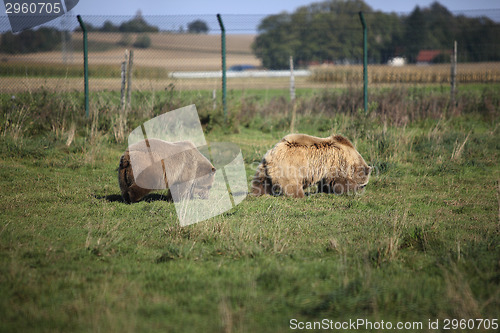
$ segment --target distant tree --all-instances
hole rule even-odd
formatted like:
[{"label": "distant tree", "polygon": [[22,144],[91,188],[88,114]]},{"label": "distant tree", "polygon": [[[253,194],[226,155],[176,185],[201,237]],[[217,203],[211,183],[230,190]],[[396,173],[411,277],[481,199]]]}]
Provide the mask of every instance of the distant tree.
[{"label": "distant tree", "polygon": [[209,30],[207,23],[201,20],[196,20],[188,24],[188,33],[195,33],[199,34],[200,33],[207,33]]},{"label": "distant tree", "polygon": [[293,45],[293,42],[300,43],[300,39],[295,39],[291,32],[291,18],[289,14],[283,13],[266,17],[261,23],[258,28],[260,33],[252,46],[254,52],[257,57],[261,59],[264,67],[272,69],[277,69],[286,68],[288,59],[294,52],[294,48],[298,48],[298,46]]},{"label": "distant tree", "polygon": [[448,9],[437,2],[434,2],[430,7],[423,10],[427,26],[429,33],[427,37],[430,39],[427,42],[430,48],[440,49],[444,47],[449,46],[459,30],[459,28],[456,23],[456,20],[452,13],[448,11]]},{"label": "distant tree", "polygon": [[459,48],[461,51],[459,56],[461,61],[500,61],[500,49],[498,46],[498,37],[500,34],[500,24],[494,22],[490,19],[485,17],[473,18],[468,18],[464,16],[460,16],[456,19],[460,22],[460,29],[458,41]]},{"label": "distant tree", "polygon": [[[390,14],[374,11],[362,0],[329,0],[301,7],[291,14],[286,12],[265,17],[258,26],[258,34],[252,46],[254,54],[261,60],[264,67],[272,69],[288,68],[290,54],[297,65],[327,62],[360,62],[362,53],[362,35],[358,12],[363,11],[368,28],[368,53],[369,61],[375,63],[385,63],[390,59],[397,56],[404,56],[411,62],[415,62],[419,51],[432,49],[446,51],[451,49],[454,40],[458,40],[461,61],[500,61],[500,48],[496,47],[500,33],[500,24],[484,17],[478,18],[456,17],[436,1],[427,8],[416,7],[409,16],[400,16],[394,13]],[[445,61],[447,56],[443,56],[435,61]]]},{"label": "distant tree", "polygon": [[147,35],[139,35],[133,45],[134,47],[139,48],[149,48],[151,44],[151,40],[149,36]]},{"label": "distant tree", "polygon": [[446,53],[447,52],[443,52],[441,53],[435,57],[434,58],[431,62],[435,64],[442,63],[449,63],[450,61],[450,54]]},{"label": "distant tree", "polygon": [[428,32],[426,20],[424,14],[421,10],[417,5],[408,18],[404,21],[405,27],[404,39],[405,55],[410,62],[416,62],[416,58],[420,50],[430,48],[427,44],[428,38]]},{"label": "distant tree", "polygon": [[373,10],[360,0],[352,1],[326,1],[299,8],[292,14],[284,13],[265,17],[257,29],[259,33],[252,47],[257,57],[261,59],[264,67],[272,69],[282,69],[288,67],[290,54],[294,57],[294,61],[298,64],[338,60],[353,61],[360,61],[362,54],[362,46],[359,40],[360,25],[359,20],[352,20],[353,14],[357,15],[359,11],[369,12]]},{"label": "distant tree", "polygon": [[103,25],[99,30],[99,31],[104,32],[117,32],[119,31],[119,27],[118,26],[113,24],[111,21],[107,20],[108,21],[105,21]]},{"label": "distant tree", "polygon": [[9,32],[6,33],[2,36],[0,44],[0,52],[8,53],[12,54],[50,51],[55,49],[60,46],[62,38],[61,32],[52,28],[43,27],[37,30],[25,30],[20,33],[15,35]]},{"label": "distant tree", "polygon": [[403,28],[400,17],[394,13],[388,14],[380,12],[376,12],[371,14],[366,15],[365,19],[369,28],[369,37],[368,41],[369,49],[369,58],[370,62],[381,63],[387,63],[388,60],[398,56],[402,56],[399,46],[402,40]]},{"label": "distant tree", "polygon": [[147,23],[144,19],[140,10],[138,10],[135,17],[132,19],[126,22],[122,23],[119,27],[119,31],[122,32],[134,32],[138,33],[149,32],[157,32],[159,31],[158,27],[152,26],[148,24]]},{"label": "distant tree", "polygon": [[[500,24],[493,22],[491,19],[483,17],[475,18],[470,18],[463,16],[454,16],[443,6],[436,1],[428,8],[421,9],[417,6],[414,10],[407,18],[403,18],[404,36],[400,43],[404,51],[405,55],[410,62],[415,62],[417,54],[421,50],[446,50],[451,51],[454,39],[457,41],[460,49],[460,61],[496,61],[500,60],[500,49],[491,46],[498,44],[498,35],[500,32]],[[449,57],[447,52],[445,52],[433,60],[433,62],[449,62]]]}]

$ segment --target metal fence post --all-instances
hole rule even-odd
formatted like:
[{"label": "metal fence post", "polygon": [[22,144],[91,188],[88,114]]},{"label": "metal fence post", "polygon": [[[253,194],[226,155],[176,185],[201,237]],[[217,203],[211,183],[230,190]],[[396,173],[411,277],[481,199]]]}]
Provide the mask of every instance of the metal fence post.
[{"label": "metal fence post", "polygon": [[296,101],[295,84],[294,71],[293,56],[290,55],[289,61],[290,63],[290,99],[292,106],[292,111],[290,127],[290,133],[294,133],[295,129],[296,111]]},{"label": "metal fence post", "polygon": [[83,39],[84,61],[84,75],[85,103],[85,109],[86,117],[89,117],[89,97],[88,76],[88,53],[87,34],[87,30],[85,25],[80,15],[76,15],[83,32]]},{"label": "metal fence post", "polygon": [[131,49],[128,54],[127,78],[127,102],[126,106],[127,110],[129,110],[131,106],[131,100],[132,88],[131,86],[132,82],[133,62],[134,55],[134,51]]},{"label": "metal fence post", "polygon": [[226,90],[226,47],[225,28],[220,14],[217,14],[217,18],[220,26],[221,32],[221,45],[222,67],[222,103],[223,105],[224,119],[226,123],[228,118],[227,113]]},{"label": "metal fence post", "polygon": [[455,107],[456,105],[456,86],[457,66],[457,41],[454,41],[453,52],[451,58],[451,80],[450,78],[451,84],[451,98],[452,106]]},{"label": "metal fence post", "polygon": [[363,90],[364,106],[364,110],[366,114],[368,110],[368,83],[367,62],[367,28],[363,13],[360,10],[359,15],[363,29],[363,76],[364,86]]},{"label": "metal fence post", "polygon": [[125,53],[125,59],[126,60],[121,63],[121,93],[120,108],[120,112],[123,113],[126,107],[126,85],[127,79],[126,81],[127,67],[127,50]]}]

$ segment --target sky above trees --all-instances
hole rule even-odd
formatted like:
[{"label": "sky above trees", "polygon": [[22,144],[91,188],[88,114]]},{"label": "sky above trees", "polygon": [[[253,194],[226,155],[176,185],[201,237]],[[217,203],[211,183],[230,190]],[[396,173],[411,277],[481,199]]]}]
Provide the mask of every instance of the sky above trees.
[{"label": "sky above trees", "polygon": [[[108,0],[104,1],[94,0],[80,0],[74,10],[74,14],[89,15],[134,15],[139,8],[146,15],[191,15],[198,14],[209,15],[218,13],[227,14],[277,14],[283,11],[292,12],[301,6],[305,6],[318,1],[310,0],[254,0],[250,1],[216,0],[207,1],[203,0],[145,0],[141,1],[131,0]],[[409,13],[417,6],[428,7],[434,0],[367,0],[366,2],[372,9],[386,12]],[[439,2],[451,11],[487,9],[500,8],[499,0],[442,0]],[[4,3],[0,0],[0,7],[1,13],[5,13]]]}]

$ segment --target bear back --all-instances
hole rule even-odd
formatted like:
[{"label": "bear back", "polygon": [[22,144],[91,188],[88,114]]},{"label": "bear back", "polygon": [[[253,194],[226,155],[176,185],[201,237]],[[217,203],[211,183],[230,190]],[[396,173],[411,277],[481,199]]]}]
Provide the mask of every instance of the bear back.
[{"label": "bear back", "polygon": [[289,134],[280,141],[291,147],[295,146],[310,147],[314,147],[319,148],[343,145],[354,149],[354,147],[350,141],[346,138],[340,135],[332,135],[325,138],[321,138],[305,134]]}]

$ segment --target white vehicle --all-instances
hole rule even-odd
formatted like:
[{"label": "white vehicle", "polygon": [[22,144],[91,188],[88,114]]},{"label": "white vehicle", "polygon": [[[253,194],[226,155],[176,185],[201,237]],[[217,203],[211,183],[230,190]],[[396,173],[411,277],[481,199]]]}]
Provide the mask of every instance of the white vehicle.
[{"label": "white vehicle", "polygon": [[402,57],[395,57],[391,59],[390,59],[387,64],[391,66],[404,66],[406,63],[406,59]]}]

